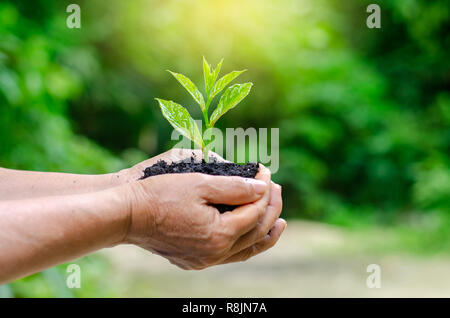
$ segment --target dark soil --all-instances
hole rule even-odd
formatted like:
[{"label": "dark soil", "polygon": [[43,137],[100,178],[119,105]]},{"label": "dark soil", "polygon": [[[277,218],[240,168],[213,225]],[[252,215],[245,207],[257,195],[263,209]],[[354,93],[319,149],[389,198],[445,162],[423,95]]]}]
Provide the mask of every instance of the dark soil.
[{"label": "dark soil", "polygon": [[[246,178],[255,178],[259,168],[257,163],[249,163],[242,165],[234,163],[224,162],[218,162],[215,158],[211,157],[208,163],[203,159],[200,161],[193,157],[181,161],[175,162],[169,164],[162,160],[151,166],[146,168],[143,172],[145,174],[139,179],[144,179],[152,176],[170,173],[203,173],[211,175],[226,176],[238,176]],[[221,213],[233,210],[236,206],[232,206],[220,204],[215,206]]]}]

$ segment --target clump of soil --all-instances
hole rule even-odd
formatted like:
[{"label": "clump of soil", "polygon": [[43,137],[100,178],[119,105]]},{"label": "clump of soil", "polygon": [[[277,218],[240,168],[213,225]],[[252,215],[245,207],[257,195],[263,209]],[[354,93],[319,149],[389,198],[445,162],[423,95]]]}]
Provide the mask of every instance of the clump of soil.
[{"label": "clump of soil", "polygon": [[[143,171],[144,175],[139,179],[144,179],[152,176],[170,173],[203,173],[211,175],[226,176],[238,176],[246,178],[255,178],[259,168],[257,163],[249,163],[241,165],[239,164],[227,162],[219,162],[212,156],[208,163],[203,159],[199,162],[195,157],[191,157],[184,160],[173,162],[169,164],[162,159],[153,165],[148,167]],[[233,210],[236,206],[232,206],[220,204],[215,206],[221,213]]]},{"label": "clump of soil", "polygon": [[230,176],[240,176],[246,178],[255,178],[258,171],[258,164],[254,163],[250,163],[242,165],[234,163],[224,162],[218,162],[213,156],[207,164],[204,159],[200,161],[193,157],[187,159],[169,164],[163,160],[158,161],[157,163],[145,169],[144,174],[140,179],[144,179],[151,176],[172,173],[203,173],[211,175]]}]

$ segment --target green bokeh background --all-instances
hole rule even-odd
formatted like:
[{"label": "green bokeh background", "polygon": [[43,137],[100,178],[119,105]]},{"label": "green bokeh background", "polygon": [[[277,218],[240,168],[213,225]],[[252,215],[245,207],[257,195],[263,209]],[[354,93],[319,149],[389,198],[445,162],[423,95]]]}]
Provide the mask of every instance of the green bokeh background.
[{"label": "green bokeh background", "polygon": [[[280,127],[280,169],[272,178],[283,186],[284,217],[312,219],[354,228],[378,226],[408,228],[416,218],[435,220],[420,223],[421,231],[430,230],[416,242],[427,242],[426,249],[448,250],[449,231],[450,206],[450,4],[445,0],[428,1],[424,0],[380,1],[382,29],[366,28],[366,8],[370,1],[306,0],[165,0],[107,1],[103,0],[77,1],[81,8],[82,29],[68,29],[66,23],[68,1],[0,1],[0,166],[9,168],[84,173],[105,173],[124,168],[171,148],[171,128],[160,113],[155,97],[172,99],[186,106],[194,117],[201,118],[198,108],[190,97],[165,70],[170,69],[187,75],[202,88],[202,55],[214,65],[224,56],[223,72],[247,68],[238,82],[252,81],[255,87],[245,101],[222,118],[218,127]],[[93,274],[86,289],[69,293],[62,287],[64,267],[58,267],[3,287],[3,293],[16,296],[113,296],[115,288]],[[93,273],[107,266],[101,258],[93,256],[83,259]]]}]

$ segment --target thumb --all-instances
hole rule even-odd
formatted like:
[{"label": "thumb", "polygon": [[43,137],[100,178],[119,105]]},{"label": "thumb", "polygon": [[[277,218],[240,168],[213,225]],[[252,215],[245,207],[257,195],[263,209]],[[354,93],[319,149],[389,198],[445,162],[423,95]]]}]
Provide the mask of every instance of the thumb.
[{"label": "thumb", "polygon": [[269,188],[269,184],[264,181],[256,179],[247,178],[232,176],[211,176],[207,175],[205,179],[205,186],[201,195],[208,203],[217,204],[239,205],[251,203],[260,199]]}]

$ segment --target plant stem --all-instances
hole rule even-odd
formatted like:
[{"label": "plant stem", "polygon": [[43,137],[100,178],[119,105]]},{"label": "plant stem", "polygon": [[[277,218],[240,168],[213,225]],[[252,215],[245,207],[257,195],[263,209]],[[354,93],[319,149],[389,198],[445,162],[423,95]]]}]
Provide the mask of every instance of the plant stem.
[{"label": "plant stem", "polygon": [[[208,115],[209,106],[211,101],[208,96],[207,101],[205,108],[203,112],[204,119],[205,121],[205,125],[206,129],[208,129],[210,128],[210,124],[209,120]],[[206,148],[206,146],[205,145],[202,149],[203,156],[206,163],[209,163],[208,150],[204,148]]]},{"label": "plant stem", "polygon": [[205,112],[204,110],[203,114],[205,122],[205,126],[208,130],[209,126],[209,122],[207,110],[205,108]]},{"label": "plant stem", "polygon": [[208,96],[205,108],[203,112],[205,123],[205,125],[207,129],[211,127],[210,126],[208,115],[209,108],[211,100],[210,100]]}]

